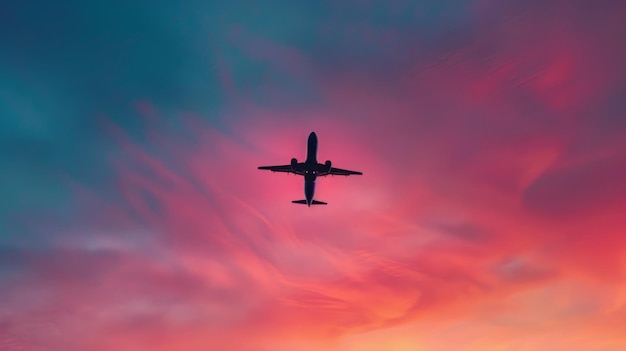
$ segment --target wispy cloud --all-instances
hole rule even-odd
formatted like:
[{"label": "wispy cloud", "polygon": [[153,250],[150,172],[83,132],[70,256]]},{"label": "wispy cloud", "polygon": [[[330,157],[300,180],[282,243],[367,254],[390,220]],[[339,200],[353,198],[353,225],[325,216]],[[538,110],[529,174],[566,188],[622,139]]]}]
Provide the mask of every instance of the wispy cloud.
[{"label": "wispy cloud", "polygon": [[[622,350],[626,294],[625,221],[626,175],[622,91],[626,70],[617,58],[625,52],[615,33],[621,27],[620,4],[603,3],[590,12],[582,0],[563,6],[557,3],[477,1],[464,4],[460,12],[451,7],[404,7],[384,8],[376,2],[354,6],[354,18],[332,5],[327,20],[286,26],[311,35],[306,45],[245,22],[226,26],[212,70],[217,88],[228,101],[211,115],[181,103],[175,107],[139,90],[128,100],[126,112],[97,107],[100,149],[92,151],[104,173],[99,183],[57,166],[72,200],[63,213],[38,211],[48,216],[33,216],[30,207],[12,209],[11,220],[31,229],[22,240],[5,240],[0,249],[0,348],[71,350],[333,350],[428,349],[503,350]],[[313,208],[294,206],[289,201],[303,197],[301,177],[260,172],[256,166],[288,163],[292,157],[304,159],[307,134],[313,130],[319,135],[319,160],[329,159],[338,167],[362,170],[363,177],[329,177],[318,181],[316,197],[330,205]],[[357,51],[375,48],[388,51],[354,57]],[[410,13],[427,21],[419,25],[405,18]],[[314,93],[296,102],[289,99],[305,91]],[[275,72],[261,79],[256,74],[265,69]],[[341,34],[362,41],[335,40]]]}]

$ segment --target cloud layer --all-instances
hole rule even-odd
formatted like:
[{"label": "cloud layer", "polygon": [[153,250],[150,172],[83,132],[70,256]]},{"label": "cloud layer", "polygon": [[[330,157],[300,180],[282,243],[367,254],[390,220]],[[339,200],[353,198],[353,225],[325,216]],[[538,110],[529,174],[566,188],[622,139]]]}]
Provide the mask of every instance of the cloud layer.
[{"label": "cloud layer", "polygon": [[[83,94],[93,94],[89,132],[69,147],[47,126],[50,164],[41,166],[42,153],[23,154],[23,164],[51,175],[55,186],[37,184],[39,205],[29,199],[2,212],[0,258],[0,348],[10,350],[230,350],[234,351],[333,350],[623,350],[626,311],[626,200],[626,134],[624,88],[626,50],[620,38],[625,7],[617,2],[491,1],[441,2],[437,6],[420,2],[369,2],[321,3],[319,8],[286,7],[286,14],[267,13],[265,8],[213,8],[217,22],[193,17],[181,28],[177,18],[205,8],[181,7],[166,17],[158,6],[150,10],[135,42],[128,33],[128,59],[115,39],[119,62],[137,62],[137,74],[152,78],[150,69],[138,63],[163,63],[168,84],[155,80],[157,87],[177,82],[186,87],[174,94],[147,87],[146,80],[121,70],[119,81],[136,82],[130,86],[95,77],[87,81],[104,83]],[[257,171],[257,165],[286,164],[293,157],[304,159],[307,134],[313,130],[319,135],[319,160],[329,159],[338,167],[363,171],[364,176],[319,179],[315,197],[330,205],[307,208],[290,204],[304,195],[301,177]],[[165,65],[163,58],[149,59],[149,48],[163,48],[147,39],[161,31],[185,38],[173,47],[190,55],[183,63]],[[33,51],[13,40],[12,52],[29,58]],[[7,114],[20,114],[15,96]],[[69,168],[63,160],[91,160]],[[201,103],[204,88],[209,100],[221,103]]]}]

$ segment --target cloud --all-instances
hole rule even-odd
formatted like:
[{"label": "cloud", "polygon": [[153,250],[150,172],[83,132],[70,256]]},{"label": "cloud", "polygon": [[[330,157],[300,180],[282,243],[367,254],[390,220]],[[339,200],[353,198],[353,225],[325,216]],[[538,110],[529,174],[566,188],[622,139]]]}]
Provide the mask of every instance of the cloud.
[{"label": "cloud", "polygon": [[[616,11],[602,10],[607,23],[592,15],[588,22],[579,20],[583,7],[577,2],[565,11],[551,3],[542,8],[536,3],[468,3],[468,14],[459,17],[442,8],[441,18],[456,18],[458,26],[397,24],[381,37],[387,22],[374,16],[377,3],[365,6],[349,26],[341,26],[341,8],[318,35],[322,37],[343,34],[367,39],[344,49],[325,39],[302,46],[244,26],[224,42],[217,83],[229,100],[216,118],[188,108],[172,112],[169,104],[151,97],[134,100],[133,129],[102,111],[103,138],[110,143],[102,162],[110,171],[105,184],[91,184],[68,173],[64,177],[76,203],[70,215],[32,218],[31,227],[39,230],[38,245],[19,242],[2,248],[0,276],[4,306],[0,327],[5,345],[73,350],[204,349],[250,350],[379,349],[391,341],[400,350],[420,347],[437,349],[616,349],[625,343],[619,333],[624,310],[623,194],[624,131],[617,118],[620,104],[614,101],[624,71],[611,54],[621,52],[609,29],[618,27]],[[319,135],[319,160],[330,159],[337,167],[362,170],[363,177],[319,179],[315,198],[329,202],[329,206],[304,209],[289,202],[302,197],[302,178],[262,172],[256,166],[288,163],[291,157],[304,158],[307,134],[313,130]],[[238,54],[257,68],[269,67],[294,80],[244,84],[254,73],[234,63]],[[288,103],[292,85],[315,91],[315,98]],[[356,51],[394,47],[351,66]],[[266,88],[281,92],[271,101],[250,98],[249,93],[267,94]],[[324,43],[329,45],[323,53],[311,54]],[[598,132],[611,130],[610,138],[603,139]],[[595,119],[593,111],[602,111],[602,119]]]}]

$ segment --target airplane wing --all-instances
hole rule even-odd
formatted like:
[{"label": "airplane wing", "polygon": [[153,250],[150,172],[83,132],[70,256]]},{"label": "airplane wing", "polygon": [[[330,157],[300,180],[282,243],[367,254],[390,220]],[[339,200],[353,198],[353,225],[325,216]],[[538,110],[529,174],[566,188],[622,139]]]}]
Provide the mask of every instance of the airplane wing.
[{"label": "airplane wing", "polygon": [[352,175],[362,175],[362,172],[347,170],[342,169],[333,167],[331,167],[330,172],[326,173],[332,175],[341,175],[345,176]]},{"label": "airplane wing", "polygon": [[262,166],[258,167],[258,169],[263,170],[269,170],[273,172],[280,172],[293,173],[293,170],[291,165],[280,165],[278,166]]}]

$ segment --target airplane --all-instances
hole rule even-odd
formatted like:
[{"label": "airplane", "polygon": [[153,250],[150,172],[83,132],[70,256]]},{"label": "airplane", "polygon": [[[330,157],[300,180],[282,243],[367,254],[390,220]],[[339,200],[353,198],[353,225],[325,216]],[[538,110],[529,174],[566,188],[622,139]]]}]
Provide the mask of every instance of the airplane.
[{"label": "airplane", "polygon": [[332,175],[341,175],[345,176],[354,175],[362,175],[362,172],[353,171],[332,167],[331,161],[329,160],[322,164],[317,162],[317,152],[318,140],[315,132],[311,132],[308,138],[307,149],[307,157],[305,162],[298,162],[297,158],[292,158],[290,165],[268,166],[261,166],[257,169],[264,170],[269,170],[273,172],[279,172],[292,173],[304,176],[304,184],[305,200],[293,200],[292,203],[301,204],[305,204],[309,207],[312,205],[328,205],[325,202],[314,200],[315,182],[317,177]]}]

